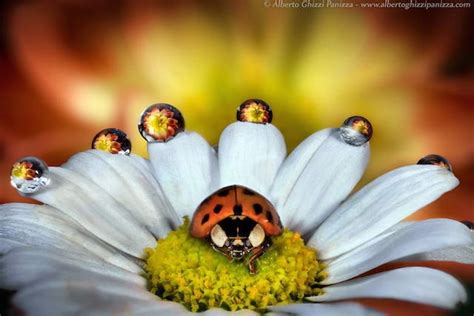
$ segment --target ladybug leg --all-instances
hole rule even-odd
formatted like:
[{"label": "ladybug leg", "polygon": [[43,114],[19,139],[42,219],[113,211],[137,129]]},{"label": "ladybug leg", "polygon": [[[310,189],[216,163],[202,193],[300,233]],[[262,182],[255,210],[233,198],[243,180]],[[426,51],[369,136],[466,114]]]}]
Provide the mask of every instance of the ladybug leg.
[{"label": "ladybug leg", "polygon": [[232,262],[234,259],[228,251],[226,251],[226,248],[221,248],[217,247],[214,243],[210,242],[210,244],[214,250],[222,254],[224,254],[229,261],[230,262]]},{"label": "ladybug leg", "polygon": [[249,269],[251,275],[255,275],[257,271],[256,267],[255,266],[255,262],[260,256],[264,254],[264,253],[271,245],[272,244],[270,239],[266,238],[264,242],[259,246],[254,248],[250,253],[251,253],[251,255],[248,261]]}]

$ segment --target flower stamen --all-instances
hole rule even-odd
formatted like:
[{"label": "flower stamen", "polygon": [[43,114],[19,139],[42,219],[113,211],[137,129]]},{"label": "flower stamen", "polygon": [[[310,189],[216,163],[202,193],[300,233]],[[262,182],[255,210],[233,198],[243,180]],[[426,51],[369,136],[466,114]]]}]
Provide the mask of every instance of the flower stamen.
[{"label": "flower stamen", "polygon": [[264,310],[267,306],[302,301],[305,296],[319,295],[323,291],[316,285],[323,277],[322,265],[318,262],[315,250],[306,246],[298,233],[293,232],[286,229],[281,236],[273,238],[273,244],[262,257],[258,259],[258,273],[251,276],[245,262],[230,262],[225,256],[213,250],[209,243],[204,240],[191,237],[188,232],[189,228],[189,221],[186,217],[184,224],[175,231],[171,232],[165,239],[159,240],[155,249],[148,248],[144,251],[148,255],[146,267],[147,275],[151,285],[151,292],[165,299],[181,303],[192,311],[203,311],[213,307],[219,307],[233,311],[243,309]]}]

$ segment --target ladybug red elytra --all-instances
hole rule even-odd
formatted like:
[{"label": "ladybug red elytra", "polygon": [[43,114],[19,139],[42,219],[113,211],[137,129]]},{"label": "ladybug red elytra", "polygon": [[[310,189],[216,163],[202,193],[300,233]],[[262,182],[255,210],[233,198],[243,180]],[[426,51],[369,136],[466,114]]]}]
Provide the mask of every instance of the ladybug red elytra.
[{"label": "ladybug red elytra", "polygon": [[231,260],[242,260],[246,255],[251,254],[248,262],[250,273],[256,274],[255,260],[263,254],[271,245],[271,236],[279,236],[283,230],[279,216],[272,204],[264,197],[251,189],[238,185],[232,185],[218,190],[203,201],[198,207],[194,213],[190,228],[190,233],[193,237],[206,238],[214,249],[222,253]]}]

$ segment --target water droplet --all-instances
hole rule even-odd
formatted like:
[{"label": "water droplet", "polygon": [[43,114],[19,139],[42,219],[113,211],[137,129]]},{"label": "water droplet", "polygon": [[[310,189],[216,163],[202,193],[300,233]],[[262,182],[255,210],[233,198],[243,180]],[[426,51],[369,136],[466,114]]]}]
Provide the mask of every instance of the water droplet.
[{"label": "water droplet", "polygon": [[184,131],[185,125],[184,119],[181,113],[178,109],[171,105],[163,103],[154,104],[145,109],[141,115],[138,127],[140,133],[147,142],[166,142],[170,140],[180,132]]},{"label": "water droplet", "polygon": [[462,220],[464,221],[459,221],[466,226],[472,231],[474,231],[474,222],[466,220]]},{"label": "water droplet", "polygon": [[245,101],[241,104],[237,110],[237,120],[243,122],[247,122],[264,124],[271,123],[273,115],[271,107],[264,101],[259,99],[250,99]]},{"label": "water droplet", "polygon": [[93,139],[91,147],[93,149],[95,149],[108,152],[112,154],[116,154],[129,155],[131,151],[131,143],[127,136],[127,134],[119,129],[111,128],[107,128],[97,133]]},{"label": "water droplet", "polygon": [[372,136],[373,131],[371,123],[365,118],[361,116],[352,116],[345,120],[339,130],[341,138],[347,143],[351,145],[358,146],[362,145],[370,140]]},{"label": "water droplet", "polygon": [[430,154],[420,159],[417,163],[417,164],[424,165],[436,165],[446,169],[451,172],[452,172],[452,167],[448,160],[445,158],[439,155],[434,154]]},{"label": "water droplet", "polygon": [[41,187],[46,186],[49,182],[49,171],[48,167],[45,162],[38,158],[34,157],[26,157],[19,160],[14,163],[11,169],[10,178],[10,182],[12,186],[20,192],[25,194],[37,192]]}]

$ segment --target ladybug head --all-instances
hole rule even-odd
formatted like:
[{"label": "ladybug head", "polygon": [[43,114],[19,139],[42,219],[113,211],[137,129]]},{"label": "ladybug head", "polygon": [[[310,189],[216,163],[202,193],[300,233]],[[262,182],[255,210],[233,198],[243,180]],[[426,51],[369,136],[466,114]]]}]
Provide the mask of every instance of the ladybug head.
[{"label": "ladybug head", "polygon": [[229,258],[240,260],[253,249],[261,246],[266,242],[267,238],[264,230],[260,224],[246,216],[230,216],[221,221],[212,228],[209,238],[211,245],[217,250],[221,252]]}]

